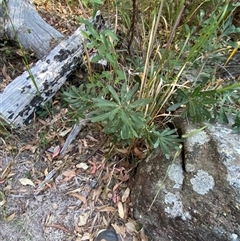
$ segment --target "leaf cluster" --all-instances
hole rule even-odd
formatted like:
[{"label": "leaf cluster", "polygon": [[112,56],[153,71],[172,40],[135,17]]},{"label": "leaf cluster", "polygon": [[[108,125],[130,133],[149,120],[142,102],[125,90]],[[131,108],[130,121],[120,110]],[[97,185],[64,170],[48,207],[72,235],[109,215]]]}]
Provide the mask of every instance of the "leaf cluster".
[{"label": "leaf cluster", "polygon": [[141,111],[138,111],[138,108],[147,104],[151,101],[147,99],[142,99],[134,100],[134,95],[138,89],[138,84],[135,84],[132,89],[128,91],[128,87],[125,81],[121,88],[120,94],[119,95],[112,86],[108,85],[107,87],[110,93],[110,100],[102,98],[93,98],[94,103],[93,107],[95,110],[89,113],[92,122],[101,122],[104,127],[103,131],[108,134],[113,135],[117,138],[117,141],[126,140],[132,140],[140,137],[140,130],[146,125],[147,119]]},{"label": "leaf cluster", "polygon": [[126,82],[124,81],[119,92],[109,84],[100,92],[96,91],[96,87],[92,84],[81,85],[78,89],[73,86],[69,89],[63,92],[63,98],[77,114],[80,117],[85,118],[89,118],[92,122],[96,122],[101,124],[103,128],[103,132],[107,134],[111,137],[113,142],[117,145],[121,144],[123,146],[130,145],[135,140],[145,138],[150,148],[161,148],[165,154],[169,154],[172,147],[180,141],[179,137],[176,133],[176,129],[171,130],[169,128],[162,131],[157,130],[154,125],[149,126],[150,117],[146,115],[141,111],[141,107],[145,106],[152,101],[149,99],[137,99],[136,94],[139,88],[139,84],[137,83],[130,89]]},{"label": "leaf cluster", "polygon": [[181,114],[184,119],[188,118],[186,117],[191,117],[193,122],[202,122],[205,120],[209,120],[213,117],[212,116],[209,110],[216,102],[216,99],[214,98],[216,91],[213,90],[209,91],[201,91],[203,87],[199,86],[192,90],[194,91],[188,90],[177,89],[177,96],[178,102],[168,108],[168,111],[173,111],[182,106],[184,106],[185,107]]}]

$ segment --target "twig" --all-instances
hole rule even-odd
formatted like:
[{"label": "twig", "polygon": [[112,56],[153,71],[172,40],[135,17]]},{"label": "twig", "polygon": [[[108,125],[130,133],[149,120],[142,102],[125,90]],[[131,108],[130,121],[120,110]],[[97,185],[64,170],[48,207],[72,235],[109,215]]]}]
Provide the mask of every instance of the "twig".
[{"label": "twig", "polygon": [[68,136],[66,141],[60,152],[60,154],[64,155],[68,147],[76,137],[81,130],[83,126],[84,126],[91,120],[87,119],[85,119],[81,120],[78,124],[75,124],[72,130]]}]

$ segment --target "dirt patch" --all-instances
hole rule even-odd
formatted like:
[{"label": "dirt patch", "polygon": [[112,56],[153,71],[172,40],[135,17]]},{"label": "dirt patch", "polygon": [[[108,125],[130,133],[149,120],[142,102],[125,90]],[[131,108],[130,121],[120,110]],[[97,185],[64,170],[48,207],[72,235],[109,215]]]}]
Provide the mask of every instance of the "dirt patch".
[{"label": "dirt patch", "polygon": [[[0,239],[4,241],[31,240],[41,241],[46,240],[93,240],[99,230],[106,228],[114,228],[123,240],[132,240],[134,235],[137,241],[137,224],[132,218],[132,209],[127,182],[130,174],[126,167],[128,163],[119,157],[112,160],[106,160],[105,155],[108,150],[109,143],[101,136],[93,125],[86,126],[71,146],[64,157],[51,150],[57,149],[61,138],[57,138],[52,133],[52,129],[58,128],[56,122],[49,129],[41,123],[34,124],[21,133],[15,133],[7,137],[1,138],[2,142],[0,150]],[[41,136],[43,132],[50,141],[47,145],[43,146]]]},{"label": "dirt patch", "polygon": [[[10,222],[1,222],[1,230],[0,234],[1,240],[76,240],[75,225],[77,226],[79,217],[91,209],[88,207],[82,207],[83,202],[79,199],[70,195],[72,190],[76,194],[81,195],[83,199],[88,197],[90,191],[95,187],[97,183],[94,177],[81,172],[69,181],[64,180],[64,175],[61,173],[56,174],[42,190],[38,191],[36,180],[41,181],[37,174],[44,170],[46,165],[42,160],[38,160],[31,154],[27,152],[23,152],[13,160],[9,157],[2,158],[3,162],[1,166],[5,167],[11,164],[11,172],[14,176],[5,182],[1,191],[4,194],[6,203],[2,207],[2,214],[1,220],[7,220],[13,218]],[[19,181],[24,179],[31,180],[36,187],[29,185],[24,186]],[[31,175],[36,177],[25,178]],[[32,175],[34,169],[35,175]]]}]

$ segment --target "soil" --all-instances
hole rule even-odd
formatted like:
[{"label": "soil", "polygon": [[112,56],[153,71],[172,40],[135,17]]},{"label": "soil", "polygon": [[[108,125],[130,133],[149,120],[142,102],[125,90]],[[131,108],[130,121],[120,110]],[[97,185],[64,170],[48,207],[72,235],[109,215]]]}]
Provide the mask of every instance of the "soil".
[{"label": "soil", "polygon": [[[60,151],[74,123],[67,118],[69,110],[60,102],[60,94],[57,94],[50,105],[51,113],[42,110],[37,114],[34,123],[19,131],[9,129],[1,122],[0,127],[0,241],[41,241],[94,240],[100,230],[108,228],[116,230],[120,240],[147,240],[143,231],[139,231],[139,226],[132,216],[132,207],[129,192],[128,182],[131,172],[129,162],[120,155],[113,158],[106,159],[106,155],[111,148],[111,144],[108,140],[100,131],[97,126],[90,123],[85,126],[64,155],[60,155]],[[80,25],[74,16],[82,16],[86,18],[91,14],[81,6],[67,5],[67,1],[40,1],[34,0],[35,5],[40,14],[47,22],[66,35],[70,34]],[[2,41],[0,47],[0,89],[3,90],[10,82],[24,71],[24,66],[18,46],[14,43],[7,41]],[[29,63],[34,63],[37,59],[29,52],[28,57]]]},{"label": "soil", "polygon": [[[54,136],[52,127],[57,128],[59,123],[47,124],[43,122],[34,124],[19,133],[14,133],[9,137],[2,137],[0,153],[0,211],[0,240],[6,241],[29,240],[93,240],[99,230],[107,228],[114,228],[123,240],[133,240],[133,234],[137,239],[137,234],[131,229],[127,231],[128,225],[135,227],[136,223],[132,218],[131,202],[128,193],[127,181],[129,177],[129,173],[125,167],[127,164],[118,160],[106,161],[104,155],[108,148],[103,145],[103,141],[97,131],[93,131],[96,127],[89,124],[79,135],[64,156],[58,155],[58,144],[61,140]],[[49,142],[44,146],[40,134],[49,135]],[[59,131],[56,135],[62,135]],[[50,122],[50,118],[45,120]],[[55,145],[51,146],[55,141]]]}]

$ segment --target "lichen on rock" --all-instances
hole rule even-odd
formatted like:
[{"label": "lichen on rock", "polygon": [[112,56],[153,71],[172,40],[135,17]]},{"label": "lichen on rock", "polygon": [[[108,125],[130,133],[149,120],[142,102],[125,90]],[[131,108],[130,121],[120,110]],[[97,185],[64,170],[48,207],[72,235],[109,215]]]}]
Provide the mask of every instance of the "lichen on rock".
[{"label": "lichen on rock", "polygon": [[192,178],[190,179],[191,185],[192,183],[193,190],[199,194],[203,195],[207,194],[210,190],[212,190],[215,184],[214,182],[214,178],[205,171],[201,170],[198,170],[196,175]]},{"label": "lichen on rock", "polygon": [[[193,241],[191,240],[204,241],[208,240],[215,241],[240,241],[240,157],[239,136],[233,134],[230,128],[219,124],[210,125],[196,135],[186,139],[184,143],[184,152],[172,163],[161,153],[156,154],[147,162],[142,161],[139,165],[133,184],[132,197],[135,217],[145,228],[150,240],[155,241]],[[187,123],[182,123],[182,133],[187,133],[200,128],[196,126]]]}]

